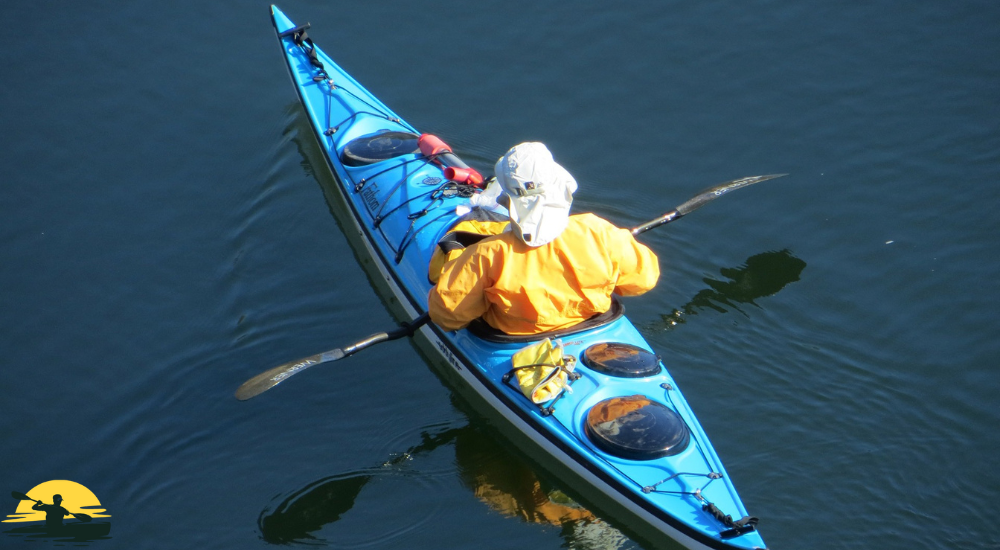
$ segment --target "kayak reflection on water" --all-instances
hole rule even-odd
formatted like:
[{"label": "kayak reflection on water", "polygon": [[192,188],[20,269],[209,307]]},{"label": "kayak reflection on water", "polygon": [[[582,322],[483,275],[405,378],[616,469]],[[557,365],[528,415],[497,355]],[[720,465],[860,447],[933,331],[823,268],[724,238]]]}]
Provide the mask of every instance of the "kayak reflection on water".
[{"label": "kayak reflection on water", "polygon": [[110,522],[76,523],[68,523],[51,527],[44,524],[34,523],[13,528],[2,531],[9,537],[20,538],[31,541],[42,540],[53,540],[61,542],[72,542],[79,543],[110,539]]},{"label": "kayak reflection on water", "polygon": [[685,305],[669,314],[661,315],[661,321],[653,324],[650,328],[661,329],[670,329],[685,322],[684,315],[695,315],[700,310],[711,309],[721,313],[728,313],[726,306],[747,315],[737,304],[757,305],[754,300],[773,295],[789,284],[798,281],[802,272],[806,266],[806,262],[793,256],[788,250],[763,252],[750,257],[741,268],[720,268],[720,274],[729,280],[703,279],[709,288],[701,290]]},{"label": "kayak reflection on water", "polygon": [[469,425],[436,433],[421,433],[422,442],[378,467],[325,478],[312,483],[286,497],[275,506],[263,511],[257,521],[263,540],[275,544],[316,541],[316,531],[339,520],[352,509],[363,488],[376,477],[396,472],[413,459],[443,446],[453,446],[460,480],[489,508],[508,517],[516,517],[527,522],[560,527],[560,536],[573,548],[618,548],[628,543],[626,537],[565,494],[538,477],[520,457],[513,455],[488,434]]},{"label": "kayak reflection on water", "polygon": [[469,434],[455,439],[455,453],[460,477],[465,485],[473,490],[476,497],[496,512],[532,523],[560,527],[560,536],[567,542],[564,546],[569,548],[606,549],[620,548],[628,544],[629,539],[618,530],[599,519],[589,510],[536,474],[523,460],[510,454],[495,437],[467,427]]}]

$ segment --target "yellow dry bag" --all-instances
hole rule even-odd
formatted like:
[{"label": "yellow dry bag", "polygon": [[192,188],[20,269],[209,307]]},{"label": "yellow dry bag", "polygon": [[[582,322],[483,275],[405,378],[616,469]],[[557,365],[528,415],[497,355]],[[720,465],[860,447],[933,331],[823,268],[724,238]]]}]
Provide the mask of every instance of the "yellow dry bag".
[{"label": "yellow dry bag", "polygon": [[548,337],[542,341],[527,347],[514,354],[512,358],[513,368],[521,390],[532,402],[539,404],[547,402],[557,397],[565,390],[569,389],[568,384],[575,366],[575,358],[570,355],[564,355],[561,341],[552,342]]}]

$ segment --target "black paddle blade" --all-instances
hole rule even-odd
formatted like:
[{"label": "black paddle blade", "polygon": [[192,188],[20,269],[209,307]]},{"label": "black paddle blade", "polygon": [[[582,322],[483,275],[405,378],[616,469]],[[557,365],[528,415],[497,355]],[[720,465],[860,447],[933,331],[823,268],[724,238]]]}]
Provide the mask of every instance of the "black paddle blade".
[{"label": "black paddle blade", "polygon": [[766,175],[747,177],[723,183],[705,190],[676,208],[679,217],[687,214],[699,208],[708,202],[725,194],[734,190],[767,180],[774,179],[788,174],[773,174],[771,175]]},{"label": "black paddle blade", "polygon": [[36,500],[31,498],[26,495],[26,494],[15,491],[12,491],[11,494],[12,497],[19,500],[29,500],[33,501]]},{"label": "black paddle blade", "polygon": [[339,348],[291,362],[280,365],[252,378],[240,386],[235,393],[235,397],[241,401],[249,399],[273,387],[295,374],[312,366],[338,360],[379,343],[413,335],[418,329],[429,321],[429,314],[425,312],[412,322],[402,324],[392,331],[377,333],[343,348]]},{"label": "black paddle blade", "polygon": [[80,513],[72,513],[73,516],[77,519],[82,522],[90,522],[92,519],[92,517],[86,514]]},{"label": "black paddle blade", "polygon": [[262,373],[244,382],[234,394],[237,399],[243,401],[259,395],[299,372],[313,366],[323,363],[338,360],[346,356],[341,348],[332,350],[280,365]]},{"label": "black paddle blade", "polygon": [[655,219],[647,222],[631,230],[632,235],[635,236],[654,228],[676,220],[720,196],[734,190],[760,182],[784,176],[788,174],[774,174],[741,178],[720,184],[705,190],[674,209]]}]

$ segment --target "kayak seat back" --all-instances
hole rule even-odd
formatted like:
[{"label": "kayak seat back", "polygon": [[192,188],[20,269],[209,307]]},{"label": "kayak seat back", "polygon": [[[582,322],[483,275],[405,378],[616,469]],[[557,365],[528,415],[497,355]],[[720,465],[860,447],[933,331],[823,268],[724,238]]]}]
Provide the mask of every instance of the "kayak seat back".
[{"label": "kayak seat back", "polygon": [[611,307],[608,311],[594,316],[582,322],[567,328],[527,335],[513,335],[507,334],[489,325],[482,319],[477,319],[468,325],[469,332],[477,337],[489,342],[500,343],[528,343],[542,340],[546,338],[555,339],[586,331],[614,322],[625,314],[625,309],[616,296],[612,295]]},{"label": "kayak seat back", "polygon": [[457,221],[439,241],[433,252],[428,269],[428,278],[431,283],[435,284],[439,281],[442,270],[447,263],[461,255],[465,249],[474,245],[485,238],[499,234],[505,231],[509,223],[509,218],[496,212],[479,208],[475,208]]}]

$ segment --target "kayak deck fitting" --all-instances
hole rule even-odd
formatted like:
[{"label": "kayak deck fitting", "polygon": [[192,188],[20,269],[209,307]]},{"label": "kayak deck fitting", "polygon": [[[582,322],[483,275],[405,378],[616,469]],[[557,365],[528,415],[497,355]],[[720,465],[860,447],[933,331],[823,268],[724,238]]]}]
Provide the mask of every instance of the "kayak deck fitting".
[{"label": "kayak deck fitting", "polygon": [[[427,323],[415,335],[415,341],[439,375],[518,447],[615,524],[652,546],[725,549],[766,547],[756,528],[757,519],[749,516],[712,445],[668,370],[618,305],[603,318],[558,335],[566,355],[576,360],[569,388],[548,402],[536,404],[525,396],[512,373],[512,356],[542,336],[506,338],[481,326],[450,332]],[[469,198],[480,189],[463,180],[466,167],[451,151],[426,154],[416,144],[421,133],[377,99],[319,49],[306,32],[310,25],[297,26],[272,5],[273,21],[290,75],[335,184],[332,192],[351,214],[342,225],[360,257],[373,258],[372,277],[395,315],[407,323],[427,314],[428,266],[439,242],[470,208]],[[497,206],[493,214],[506,215],[506,211]]]}]

